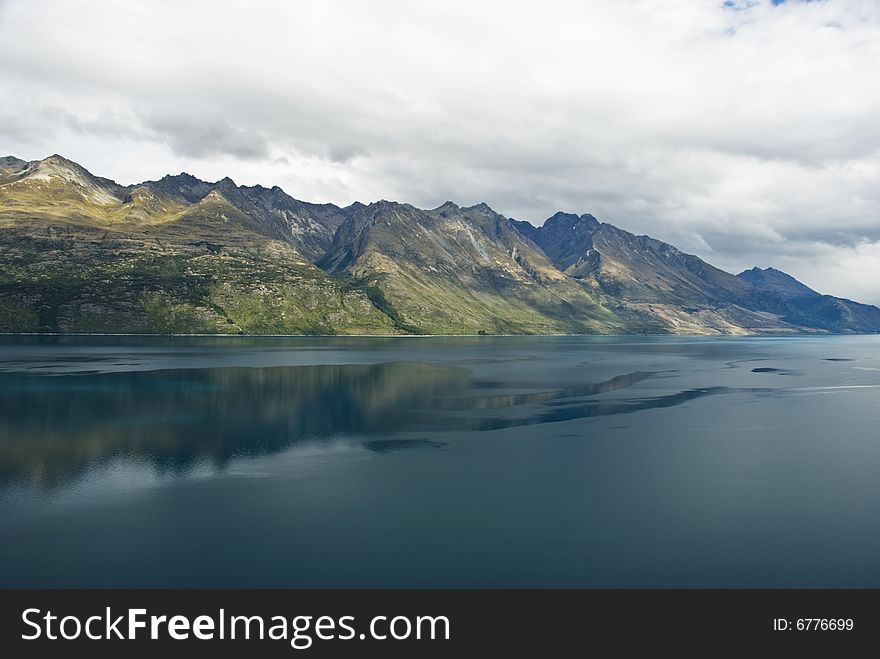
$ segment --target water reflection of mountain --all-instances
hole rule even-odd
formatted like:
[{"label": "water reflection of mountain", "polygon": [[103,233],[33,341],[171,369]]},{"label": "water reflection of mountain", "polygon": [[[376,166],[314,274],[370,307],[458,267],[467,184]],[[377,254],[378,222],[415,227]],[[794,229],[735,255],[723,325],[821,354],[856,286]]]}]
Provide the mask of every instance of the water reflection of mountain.
[{"label": "water reflection of mountain", "polygon": [[70,479],[90,467],[117,458],[148,462],[161,471],[179,472],[206,460],[220,466],[235,455],[257,455],[279,451],[298,441],[348,434],[391,432],[405,428],[415,411],[430,404],[431,400],[466,387],[466,371],[415,363],[385,363],[372,365],[333,365],[263,368],[185,369],[41,377],[18,374],[0,374],[0,484],[21,481],[50,487]]},{"label": "water reflection of mountain", "polygon": [[279,452],[297,442],[343,436],[355,437],[365,448],[379,453],[444,445],[433,441],[394,438],[398,431],[489,431],[672,406],[728,390],[722,387],[675,391],[652,397],[630,395],[606,397],[656,375],[648,370],[622,374],[601,381],[537,390],[523,382],[474,381],[467,369],[413,362],[390,362],[371,365],[284,366],[265,368],[236,367],[90,373],[34,376],[28,373],[0,373],[0,485],[22,482],[49,489],[75,478],[90,468],[117,459],[146,464],[163,473],[183,473],[199,462],[222,467],[234,456],[253,456]]}]

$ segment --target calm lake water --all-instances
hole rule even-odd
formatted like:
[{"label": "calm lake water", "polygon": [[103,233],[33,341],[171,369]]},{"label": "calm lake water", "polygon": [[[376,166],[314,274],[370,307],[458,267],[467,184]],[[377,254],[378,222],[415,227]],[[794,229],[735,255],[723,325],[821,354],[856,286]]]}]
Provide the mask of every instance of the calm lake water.
[{"label": "calm lake water", "polygon": [[563,337],[389,338],[0,338],[0,586],[636,587],[880,586],[880,336],[775,338]]}]

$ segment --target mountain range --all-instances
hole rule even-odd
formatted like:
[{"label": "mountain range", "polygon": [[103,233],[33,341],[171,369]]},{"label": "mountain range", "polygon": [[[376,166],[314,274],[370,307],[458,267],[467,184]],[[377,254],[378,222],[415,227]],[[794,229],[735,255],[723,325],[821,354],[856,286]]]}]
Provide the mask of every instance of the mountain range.
[{"label": "mountain range", "polygon": [[779,270],[754,268],[734,276],[652,237],[633,234],[585,214],[556,213],[540,226],[502,216],[485,204],[463,207],[449,201],[430,211],[386,200],[344,207],[298,201],[277,187],[238,186],[229,178],[209,183],[185,173],[128,186],[94,175],[75,162],[57,155],[28,162],[11,156],[0,158],[0,332],[218,333],[247,334],[474,334],[641,333],[741,334],[770,333],[859,333],[880,331],[880,308],[818,293]]}]

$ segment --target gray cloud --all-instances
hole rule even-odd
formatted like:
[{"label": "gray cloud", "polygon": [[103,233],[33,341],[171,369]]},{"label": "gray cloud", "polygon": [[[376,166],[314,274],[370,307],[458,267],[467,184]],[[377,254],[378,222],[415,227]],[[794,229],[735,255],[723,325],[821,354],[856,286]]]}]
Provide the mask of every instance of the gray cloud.
[{"label": "gray cloud", "polygon": [[254,130],[241,129],[231,123],[226,118],[215,113],[206,112],[190,116],[184,116],[178,112],[165,110],[159,113],[150,113],[140,117],[142,124],[151,131],[156,139],[166,143],[174,154],[198,159],[209,158],[221,153],[245,160],[261,160],[269,157],[269,144],[265,137]]},{"label": "gray cloud", "polygon": [[784,268],[820,290],[880,303],[880,32],[880,3],[864,0],[813,2],[654,0],[522,3],[445,1],[211,2],[68,2],[60,0],[8,0],[0,5],[0,83],[6,99],[0,111],[1,149],[30,159],[61,151],[100,174],[131,182],[185,169],[210,180],[229,175],[239,182],[281,186],[299,198],[345,204],[357,199],[395,198],[430,208],[450,198],[465,204],[485,201],[506,215],[539,221],[560,209],[591,213],[632,231],[656,235],[732,271],[758,264]]}]

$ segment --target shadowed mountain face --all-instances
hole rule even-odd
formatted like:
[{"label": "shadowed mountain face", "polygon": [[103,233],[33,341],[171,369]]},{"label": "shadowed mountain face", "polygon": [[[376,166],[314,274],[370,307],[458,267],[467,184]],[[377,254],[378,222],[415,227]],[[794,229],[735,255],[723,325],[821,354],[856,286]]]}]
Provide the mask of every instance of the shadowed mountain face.
[{"label": "shadowed mountain face", "polygon": [[301,334],[366,333],[636,333],[880,332],[880,309],[820,294],[780,271],[753,269],[735,276],[651,237],[634,235],[589,216],[557,213],[540,227],[500,216],[485,204],[464,208],[448,202],[431,211],[389,201],[340,207],[297,201],[277,187],[237,186],[229,177],[210,184],[185,173],[127,187],[94,175],[76,163],[57,155],[31,163],[11,156],[0,158],[0,331]]},{"label": "shadowed mountain face", "polygon": [[788,322],[798,325],[805,325],[835,332],[876,332],[880,326],[880,311],[877,307],[818,293],[787,274],[773,268],[760,269],[754,268],[737,275],[761,290],[771,292],[784,298],[787,303],[787,310],[784,317]]},{"label": "shadowed mountain face", "polygon": [[800,282],[788,274],[773,268],[761,269],[757,267],[740,273],[736,276],[762,290],[775,292],[785,299],[794,299],[806,297],[817,297],[821,295]]}]

